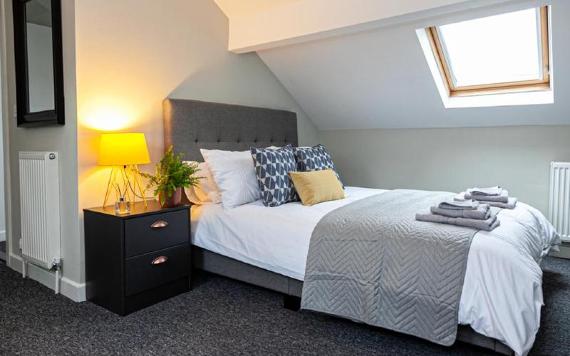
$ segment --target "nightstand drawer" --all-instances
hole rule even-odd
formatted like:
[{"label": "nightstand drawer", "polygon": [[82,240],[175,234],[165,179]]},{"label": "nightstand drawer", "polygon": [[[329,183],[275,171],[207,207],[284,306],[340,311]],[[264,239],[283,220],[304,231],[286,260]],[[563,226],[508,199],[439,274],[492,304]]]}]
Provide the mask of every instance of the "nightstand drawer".
[{"label": "nightstand drawer", "polygon": [[189,236],[188,215],[188,210],[181,210],[172,212],[151,215],[127,220],[125,223],[125,251],[126,257],[130,257],[174,246],[183,243],[188,243]]},{"label": "nightstand drawer", "polygon": [[190,265],[190,260],[189,249],[187,245],[175,247],[127,259],[125,267],[126,282],[125,289],[125,295],[129,296],[167,283],[189,275]]}]

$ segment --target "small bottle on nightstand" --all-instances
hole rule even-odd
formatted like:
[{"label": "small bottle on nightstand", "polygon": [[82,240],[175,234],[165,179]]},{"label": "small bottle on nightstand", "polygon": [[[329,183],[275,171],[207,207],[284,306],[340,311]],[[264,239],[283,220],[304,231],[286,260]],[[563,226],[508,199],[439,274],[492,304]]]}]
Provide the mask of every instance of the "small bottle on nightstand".
[{"label": "small bottle on nightstand", "polygon": [[115,202],[115,214],[118,215],[125,215],[130,213],[130,202],[124,201],[126,200],[122,197],[118,200],[120,201]]}]

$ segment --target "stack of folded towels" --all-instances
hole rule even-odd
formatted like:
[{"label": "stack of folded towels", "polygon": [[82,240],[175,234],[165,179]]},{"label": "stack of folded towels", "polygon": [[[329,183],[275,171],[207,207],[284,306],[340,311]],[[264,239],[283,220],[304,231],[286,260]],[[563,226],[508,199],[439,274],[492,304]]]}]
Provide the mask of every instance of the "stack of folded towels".
[{"label": "stack of folded towels", "polygon": [[468,227],[480,230],[490,231],[499,226],[500,222],[497,218],[497,209],[491,209],[490,204],[485,204],[472,200],[464,200],[460,201],[453,199],[449,199],[431,207],[429,213],[420,213],[416,214],[416,220],[420,221],[429,222],[441,223],[454,225]]},{"label": "stack of folded towels", "polygon": [[514,209],[517,203],[517,198],[509,197],[508,191],[498,186],[493,187],[485,188],[473,188],[469,189],[464,192],[458,194],[454,199],[458,201],[473,200],[490,205],[490,206],[495,207],[507,209]]}]

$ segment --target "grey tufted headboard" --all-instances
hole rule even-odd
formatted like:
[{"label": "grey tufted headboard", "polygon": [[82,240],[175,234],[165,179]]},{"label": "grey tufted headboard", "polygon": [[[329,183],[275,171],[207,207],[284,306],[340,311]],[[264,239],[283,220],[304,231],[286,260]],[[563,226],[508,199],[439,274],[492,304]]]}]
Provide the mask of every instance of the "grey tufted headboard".
[{"label": "grey tufted headboard", "polygon": [[163,104],[164,114],[164,134],[165,148],[173,145],[176,152],[182,152],[186,160],[203,161],[199,149],[246,150],[252,146],[256,147],[279,146],[290,144],[296,146],[298,142],[297,134],[296,113],[286,111],[198,101],[177,99],[166,99]]}]

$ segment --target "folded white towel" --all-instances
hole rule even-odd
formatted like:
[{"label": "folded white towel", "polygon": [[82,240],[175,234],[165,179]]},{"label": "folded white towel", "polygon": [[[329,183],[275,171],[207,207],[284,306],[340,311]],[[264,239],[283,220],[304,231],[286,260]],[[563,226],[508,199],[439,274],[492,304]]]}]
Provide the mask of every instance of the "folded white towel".
[{"label": "folded white towel", "polygon": [[499,186],[494,186],[492,187],[480,188],[478,187],[467,189],[467,193],[470,193],[475,195],[496,196],[501,195],[503,188]]}]

